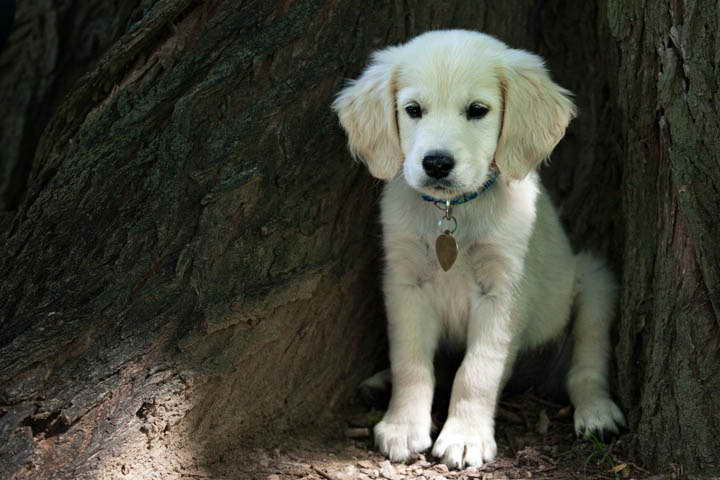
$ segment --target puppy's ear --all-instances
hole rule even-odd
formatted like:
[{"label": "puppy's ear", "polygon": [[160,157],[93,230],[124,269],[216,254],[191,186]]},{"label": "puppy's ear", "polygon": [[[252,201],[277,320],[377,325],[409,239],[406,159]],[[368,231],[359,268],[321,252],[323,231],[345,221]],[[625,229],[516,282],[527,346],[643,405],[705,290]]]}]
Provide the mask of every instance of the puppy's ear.
[{"label": "puppy's ear", "polygon": [[339,116],[340,122],[347,133],[349,148],[354,157],[366,163],[370,172],[374,177],[384,180],[388,180],[394,177],[401,167],[403,158],[400,144],[396,114],[396,96],[394,65],[393,59],[395,48],[391,48],[374,53],[370,64],[358,79],[352,81],[338,95],[332,106]]},{"label": "puppy's ear", "polygon": [[499,73],[504,103],[502,129],[496,153],[496,162],[501,172],[515,179],[522,179],[548,157],[554,148],[564,135],[570,120],[575,117],[576,109],[570,97],[571,93],[552,81],[540,57],[521,50],[510,50],[504,58],[505,62]]}]

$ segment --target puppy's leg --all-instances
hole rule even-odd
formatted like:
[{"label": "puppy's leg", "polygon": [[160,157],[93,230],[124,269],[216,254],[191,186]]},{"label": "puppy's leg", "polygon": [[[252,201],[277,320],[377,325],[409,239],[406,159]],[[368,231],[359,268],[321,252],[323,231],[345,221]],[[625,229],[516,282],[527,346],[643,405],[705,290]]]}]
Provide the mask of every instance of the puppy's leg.
[{"label": "puppy's leg", "polygon": [[496,254],[491,249],[478,259],[476,277],[479,281],[478,292],[472,302],[468,323],[466,352],[462,363],[455,376],[447,420],[433,448],[433,455],[442,459],[445,464],[452,468],[463,468],[467,466],[479,466],[494,459],[497,451],[494,435],[494,418],[496,406],[501,387],[511,369],[516,347],[513,337],[513,328],[511,315],[513,279],[520,275],[519,263]]},{"label": "puppy's leg", "polygon": [[375,428],[375,441],[380,450],[393,461],[404,461],[431,446],[431,412],[434,384],[433,359],[438,340],[439,324],[427,299],[417,286],[386,284],[386,296],[392,381],[392,395],[388,409],[383,419]]},{"label": "puppy's leg", "polygon": [[576,433],[587,438],[596,435],[602,438],[608,433],[618,434],[619,427],[626,426],[623,414],[610,397],[608,389],[608,365],[611,347],[610,342],[610,328],[616,301],[616,289],[612,276],[603,263],[587,254],[579,254],[578,259],[576,284],[577,296],[577,315],[573,329],[574,347],[572,362],[567,377],[567,387],[570,398],[575,407],[574,421]]},{"label": "puppy's leg", "polygon": [[439,458],[450,468],[463,468],[467,466],[479,466],[494,459],[497,449],[494,437],[494,415],[501,384],[511,356],[511,343],[507,320],[501,306],[493,302],[483,302],[474,308],[468,331],[468,343],[466,353],[462,363],[455,376],[447,420],[433,448],[433,455]]}]

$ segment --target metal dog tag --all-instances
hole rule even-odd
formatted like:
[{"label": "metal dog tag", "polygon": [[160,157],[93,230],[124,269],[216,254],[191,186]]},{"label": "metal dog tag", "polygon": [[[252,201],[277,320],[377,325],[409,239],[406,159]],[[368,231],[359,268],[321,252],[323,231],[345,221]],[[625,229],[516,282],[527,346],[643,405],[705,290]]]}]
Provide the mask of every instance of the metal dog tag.
[{"label": "metal dog tag", "polygon": [[439,235],[436,241],[436,255],[442,269],[447,272],[453,265],[457,258],[458,252],[458,248],[457,243],[451,232],[448,229],[443,234]]}]

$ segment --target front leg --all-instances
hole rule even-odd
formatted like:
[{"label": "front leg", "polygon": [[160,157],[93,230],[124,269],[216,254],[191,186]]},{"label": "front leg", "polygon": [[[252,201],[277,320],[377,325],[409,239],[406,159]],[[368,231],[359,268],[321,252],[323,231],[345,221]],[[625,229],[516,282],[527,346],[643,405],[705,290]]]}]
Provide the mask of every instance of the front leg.
[{"label": "front leg", "polygon": [[431,410],[434,385],[433,359],[438,339],[438,323],[435,319],[426,296],[422,294],[420,287],[396,282],[390,277],[385,286],[392,379],[392,395],[388,409],[383,419],[375,428],[375,441],[381,452],[393,461],[404,461],[429,448],[432,444],[430,436],[431,424]]},{"label": "front leg", "polygon": [[447,420],[433,448],[433,454],[451,468],[463,468],[467,466],[479,466],[494,459],[497,451],[494,435],[494,418],[497,401],[504,381],[510,373],[515,355],[517,342],[513,341],[514,326],[512,320],[512,286],[521,273],[520,265],[509,258],[488,254],[494,250],[486,247],[485,254],[475,259],[477,267],[475,273],[478,284],[478,290],[472,300],[468,323],[466,352],[462,363],[455,376]]}]

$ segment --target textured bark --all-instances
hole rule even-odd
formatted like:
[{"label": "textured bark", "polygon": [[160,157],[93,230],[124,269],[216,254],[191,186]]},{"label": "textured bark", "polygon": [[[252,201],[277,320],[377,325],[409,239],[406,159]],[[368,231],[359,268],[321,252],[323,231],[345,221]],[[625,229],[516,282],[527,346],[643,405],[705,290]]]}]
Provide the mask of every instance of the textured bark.
[{"label": "textured bark", "polygon": [[716,245],[720,235],[720,181],[718,133],[720,129],[720,20],[717,2],[680,0],[669,2],[608,2],[609,23],[620,47],[617,97],[622,113],[624,130],[623,208],[626,233],[619,347],[616,351],[621,397],[629,412],[638,452],[649,465],[680,464],[687,470],[720,474],[720,394],[720,251]]},{"label": "textured bark", "polygon": [[63,2],[54,2],[50,0],[18,1],[14,28],[6,46],[0,52],[0,103],[2,107],[0,119],[0,218],[7,211],[16,209],[23,196],[38,140],[51,115],[71,84],[86,71],[117,37],[125,31],[133,20],[130,16],[139,2],[108,2],[104,0],[75,0]]}]

